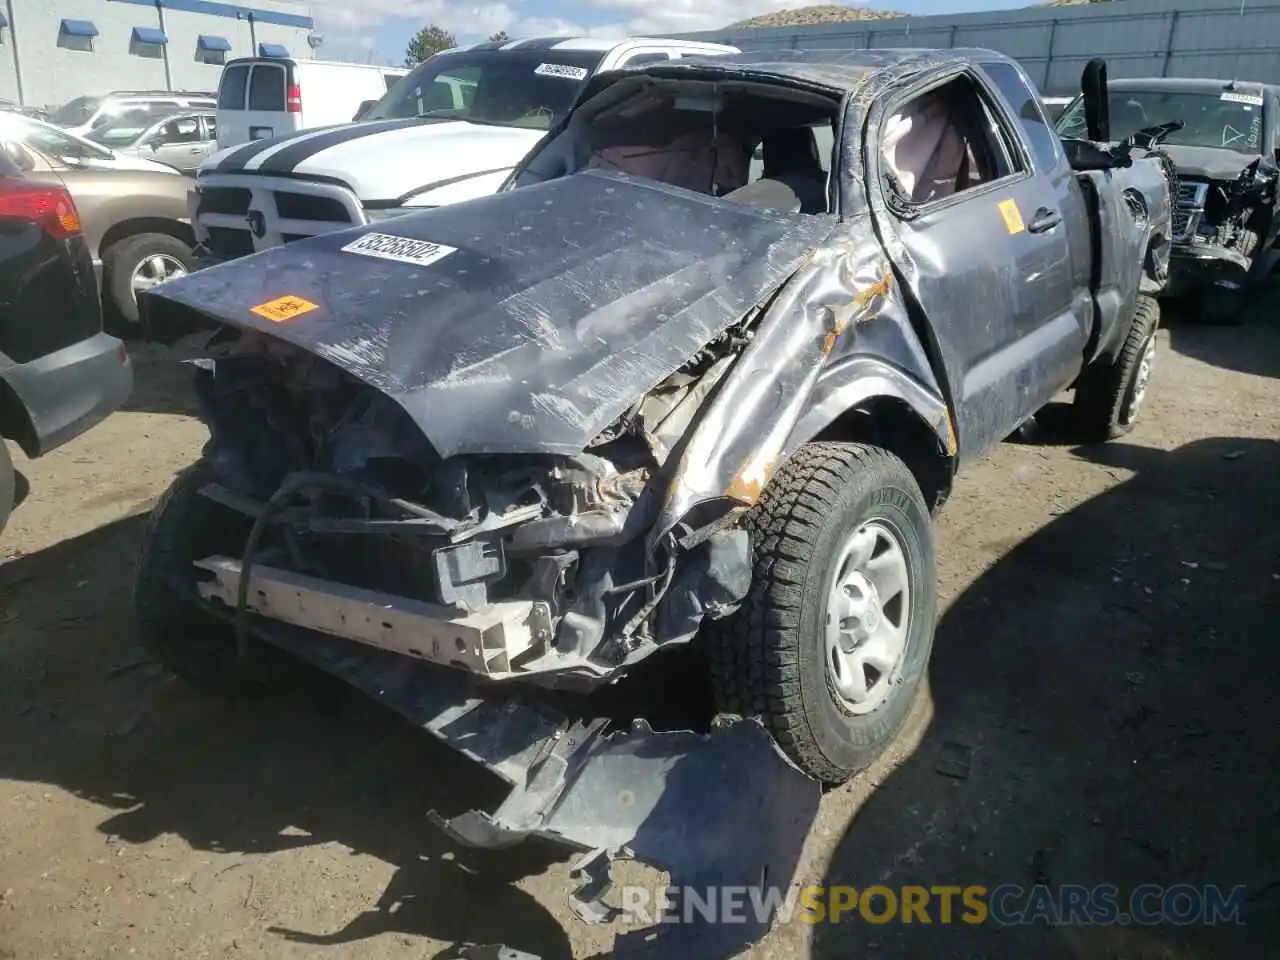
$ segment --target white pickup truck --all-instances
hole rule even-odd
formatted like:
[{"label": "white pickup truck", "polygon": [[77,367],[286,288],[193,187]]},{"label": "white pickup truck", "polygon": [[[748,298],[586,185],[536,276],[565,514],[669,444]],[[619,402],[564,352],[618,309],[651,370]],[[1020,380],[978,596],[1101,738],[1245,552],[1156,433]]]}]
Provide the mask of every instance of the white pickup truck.
[{"label": "white pickup truck", "polygon": [[639,37],[621,41],[557,37],[481,44],[434,55],[394,85],[359,121],[250,142],[215,154],[201,166],[191,198],[191,218],[202,258],[215,263],[306,237],[423,208],[442,206],[495,193],[515,166],[568,111],[588,79],[598,72],[650,62],[739,53],[731,45]]}]

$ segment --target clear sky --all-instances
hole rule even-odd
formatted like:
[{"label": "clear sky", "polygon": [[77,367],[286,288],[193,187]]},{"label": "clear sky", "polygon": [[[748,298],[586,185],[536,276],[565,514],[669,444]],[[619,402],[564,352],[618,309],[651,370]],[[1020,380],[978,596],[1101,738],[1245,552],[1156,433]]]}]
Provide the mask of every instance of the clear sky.
[{"label": "clear sky", "polygon": [[[400,64],[407,41],[422,26],[433,23],[453,32],[461,44],[481,40],[501,29],[513,37],[564,34],[619,36],[715,29],[753,15],[809,5],[805,0],[308,0],[325,42],[319,56]],[[1017,8],[1030,5],[1028,0],[885,0],[864,5],[914,15],[928,15]]]}]

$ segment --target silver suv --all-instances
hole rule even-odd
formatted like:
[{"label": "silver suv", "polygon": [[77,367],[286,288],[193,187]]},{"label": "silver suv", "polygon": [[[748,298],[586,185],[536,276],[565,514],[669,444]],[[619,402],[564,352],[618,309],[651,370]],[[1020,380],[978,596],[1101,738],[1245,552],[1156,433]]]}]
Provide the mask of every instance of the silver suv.
[{"label": "silver suv", "polygon": [[74,98],[56,109],[49,116],[49,121],[73,133],[84,136],[125,114],[149,113],[158,120],[165,116],[193,109],[214,108],[217,100],[212,93],[167,91],[117,91],[102,95],[84,95]]}]

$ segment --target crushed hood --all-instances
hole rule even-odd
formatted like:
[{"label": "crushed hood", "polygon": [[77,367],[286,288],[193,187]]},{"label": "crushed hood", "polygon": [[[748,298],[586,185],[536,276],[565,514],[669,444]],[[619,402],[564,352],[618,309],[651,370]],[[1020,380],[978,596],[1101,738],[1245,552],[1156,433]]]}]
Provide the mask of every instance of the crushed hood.
[{"label": "crushed hood", "polygon": [[480,199],[302,240],[200,271],[158,287],[142,298],[149,325],[157,330],[193,312],[237,327],[262,331],[322,357],[400,402],[442,457],[462,453],[577,453],[643,395],[780,286],[835,227],[831,218],[775,214],[621,174],[592,171]]},{"label": "crushed hood", "polygon": [[1235,181],[1250,164],[1260,159],[1260,154],[1243,154],[1230,149],[1162,144],[1159,149],[1171,158],[1180,176],[1222,181]]},{"label": "crushed hood", "polygon": [[287,175],[344,182],[363,203],[396,203],[439,186],[450,185],[472,178],[511,170],[546,133],[541,130],[427,118],[375,121],[346,124],[256,141],[216,154],[200,168],[203,172]]}]

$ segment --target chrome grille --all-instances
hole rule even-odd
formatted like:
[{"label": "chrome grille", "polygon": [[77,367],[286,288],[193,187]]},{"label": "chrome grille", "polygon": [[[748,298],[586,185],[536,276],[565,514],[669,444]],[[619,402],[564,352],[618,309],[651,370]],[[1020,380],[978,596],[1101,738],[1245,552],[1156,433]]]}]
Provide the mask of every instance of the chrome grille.
[{"label": "chrome grille", "polygon": [[1178,185],[1178,189],[1177,206],[1194,206],[1198,204],[1198,195],[1201,189],[1204,185],[1199,183],[1182,180]]},{"label": "chrome grille", "polygon": [[1177,189],[1177,202],[1172,218],[1173,240],[1183,240],[1195,232],[1203,216],[1205,198],[1209,187],[1208,182],[1180,180]]}]

